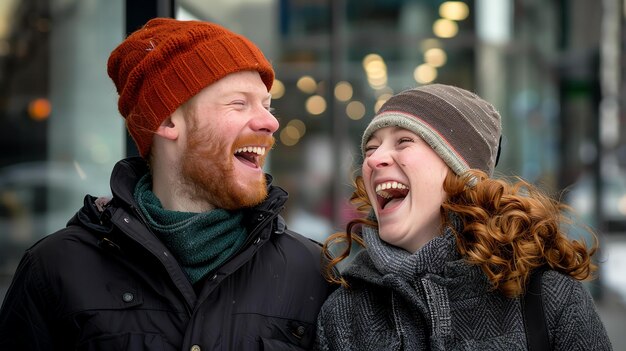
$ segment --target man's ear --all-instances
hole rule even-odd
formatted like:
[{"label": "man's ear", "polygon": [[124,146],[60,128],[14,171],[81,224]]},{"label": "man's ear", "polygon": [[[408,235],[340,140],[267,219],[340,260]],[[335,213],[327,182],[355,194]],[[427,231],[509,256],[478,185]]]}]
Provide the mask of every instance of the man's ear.
[{"label": "man's ear", "polygon": [[168,116],[157,129],[155,133],[156,134],[166,139],[170,140],[174,140],[178,138],[179,132],[179,128],[172,118],[172,116]]}]

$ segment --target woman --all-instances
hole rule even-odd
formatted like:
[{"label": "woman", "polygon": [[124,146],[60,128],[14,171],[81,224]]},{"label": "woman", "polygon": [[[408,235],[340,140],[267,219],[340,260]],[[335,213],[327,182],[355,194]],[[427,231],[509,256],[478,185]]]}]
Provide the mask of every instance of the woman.
[{"label": "woman", "polygon": [[[499,151],[501,132],[501,118],[492,105],[470,92],[453,86],[433,84],[402,92],[389,99],[365,130],[362,139],[364,158],[361,175],[356,178],[352,201],[369,216],[350,222],[346,232],[331,236],[325,245],[325,253],[331,260],[327,271],[329,279],[343,285],[326,300],[318,319],[317,348],[325,350],[527,350],[521,299],[532,271],[545,269],[541,282],[542,305],[551,348],[555,350],[611,350],[610,342],[590,296],[580,281],[590,277],[595,268],[591,260],[597,245],[589,250],[584,243],[570,240],[562,229],[566,222],[567,207],[554,201],[525,181],[508,182],[492,178]],[[354,258],[339,277],[335,266],[348,256],[353,240],[365,246]],[[331,245],[338,242],[347,242],[344,252],[332,259]]]}]

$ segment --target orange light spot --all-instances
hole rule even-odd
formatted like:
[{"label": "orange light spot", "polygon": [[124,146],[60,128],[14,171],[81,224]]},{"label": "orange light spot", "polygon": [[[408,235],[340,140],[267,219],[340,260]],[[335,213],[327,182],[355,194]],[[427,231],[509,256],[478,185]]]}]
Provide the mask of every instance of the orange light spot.
[{"label": "orange light spot", "polygon": [[37,99],[33,100],[29,103],[28,108],[28,112],[30,117],[35,120],[40,121],[47,119],[51,113],[51,105],[48,99],[42,98]]}]

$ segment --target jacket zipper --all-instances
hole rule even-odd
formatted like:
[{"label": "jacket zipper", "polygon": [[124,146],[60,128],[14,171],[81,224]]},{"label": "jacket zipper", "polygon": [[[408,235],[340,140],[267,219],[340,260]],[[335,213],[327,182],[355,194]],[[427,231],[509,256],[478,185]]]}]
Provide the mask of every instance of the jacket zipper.
[{"label": "jacket zipper", "polygon": [[[147,224],[147,220],[142,213],[138,208],[131,204],[130,206],[134,213],[142,222],[144,226],[153,236],[157,237],[152,231],[150,227]],[[160,258],[155,255],[147,248],[139,242],[135,241],[138,244],[143,247],[146,251],[151,253],[160,263],[161,261],[162,266],[167,273],[168,271]],[[193,313],[191,308],[184,297],[182,296],[185,303],[184,303],[187,314],[191,318]],[[174,259],[174,261],[179,267],[182,272],[183,270],[178,260]],[[176,289],[182,294],[181,289]],[[175,282],[173,286],[176,286]],[[168,275],[169,277],[169,272]],[[193,291],[193,286],[192,289]]]}]

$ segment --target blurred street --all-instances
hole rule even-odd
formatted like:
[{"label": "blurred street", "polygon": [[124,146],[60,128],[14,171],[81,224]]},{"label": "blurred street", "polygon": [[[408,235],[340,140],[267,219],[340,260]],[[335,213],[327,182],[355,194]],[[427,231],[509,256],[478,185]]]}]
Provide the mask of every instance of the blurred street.
[{"label": "blurred street", "polygon": [[597,307],[612,343],[615,351],[626,351],[626,240],[626,233],[612,234],[605,236],[602,244],[603,250],[604,262],[602,266],[601,277],[602,293],[596,300]]},{"label": "blurred street", "polygon": [[612,343],[614,351],[626,351],[626,335],[625,331],[626,321],[626,309],[623,298],[621,300],[616,293],[607,290],[603,299],[597,301],[597,306],[602,319]]}]

